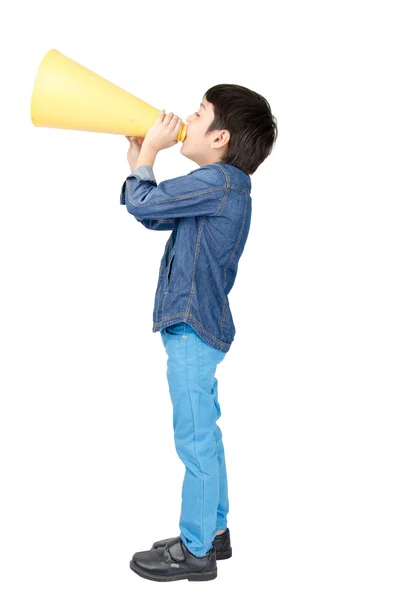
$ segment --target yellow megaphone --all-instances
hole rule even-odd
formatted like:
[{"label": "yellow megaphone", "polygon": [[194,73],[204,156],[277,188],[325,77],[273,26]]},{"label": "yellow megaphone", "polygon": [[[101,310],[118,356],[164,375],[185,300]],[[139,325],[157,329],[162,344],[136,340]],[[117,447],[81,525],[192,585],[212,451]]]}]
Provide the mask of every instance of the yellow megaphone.
[{"label": "yellow megaphone", "polygon": [[[159,110],[53,49],[46,53],[39,66],[34,84],[31,102],[31,120],[35,126],[105,133],[121,134],[138,137],[144,137],[157,118]],[[186,125],[183,124],[176,139],[182,143],[186,136]]]}]

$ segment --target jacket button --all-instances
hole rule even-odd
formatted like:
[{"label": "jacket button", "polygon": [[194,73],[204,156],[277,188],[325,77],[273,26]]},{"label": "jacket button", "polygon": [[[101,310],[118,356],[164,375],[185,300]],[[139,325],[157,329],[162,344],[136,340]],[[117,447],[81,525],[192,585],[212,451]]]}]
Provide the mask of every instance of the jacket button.
[{"label": "jacket button", "polygon": [[187,337],[188,336],[184,335],[183,334],[182,339],[187,339]]}]

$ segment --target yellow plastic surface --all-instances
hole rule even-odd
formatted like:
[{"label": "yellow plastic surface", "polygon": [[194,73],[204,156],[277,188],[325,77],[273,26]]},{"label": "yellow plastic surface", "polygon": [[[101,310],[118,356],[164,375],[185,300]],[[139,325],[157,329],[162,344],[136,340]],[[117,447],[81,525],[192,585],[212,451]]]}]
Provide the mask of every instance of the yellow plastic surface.
[{"label": "yellow plastic surface", "polygon": [[[31,101],[31,120],[35,126],[95,132],[119,134],[140,137],[144,137],[157,118],[159,110],[55,50],[50,50],[45,55],[39,66],[34,83]],[[186,126],[184,123],[176,140],[183,142],[186,136]]]}]

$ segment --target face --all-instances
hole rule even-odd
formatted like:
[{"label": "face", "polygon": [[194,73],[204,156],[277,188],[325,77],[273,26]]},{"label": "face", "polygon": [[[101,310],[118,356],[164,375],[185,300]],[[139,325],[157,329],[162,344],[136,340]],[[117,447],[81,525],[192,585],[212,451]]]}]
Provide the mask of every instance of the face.
[{"label": "face", "polygon": [[[199,106],[196,111],[186,118],[187,131],[187,135],[180,149],[181,154],[194,161],[201,166],[221,160],[221,156],[225,149],[225,137],[220,139],[219,131],[212,131],[206,134],[207,129],[214,119],[214,112],[213,105],[203,98]],[[225,132],[222,130],[224,136]]]}]

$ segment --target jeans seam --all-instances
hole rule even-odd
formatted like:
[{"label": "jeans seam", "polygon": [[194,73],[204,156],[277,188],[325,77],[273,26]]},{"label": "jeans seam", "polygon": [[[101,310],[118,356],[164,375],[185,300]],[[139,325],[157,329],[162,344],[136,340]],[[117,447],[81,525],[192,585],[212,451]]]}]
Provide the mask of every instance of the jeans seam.
[{"label": "jeans seam", "polygon": [[[191,396],[190,392],[188,375],[186,371],[185,372],[186,379],[188,391],[189,401],[193,425],[193,443],[194,455],[200,471],[201,476],[202,488],[202,497],[203,499],[201,507],[200,533],[200,539],[202,539],[203,533],[203,518],[204,496],[204,479],[202,470],[201,465],[198,459],[196,451],[196,430],[193,410],[192,407]],[[186,370],[187,358],[187,346],[185,343],[185,368]]]}]

